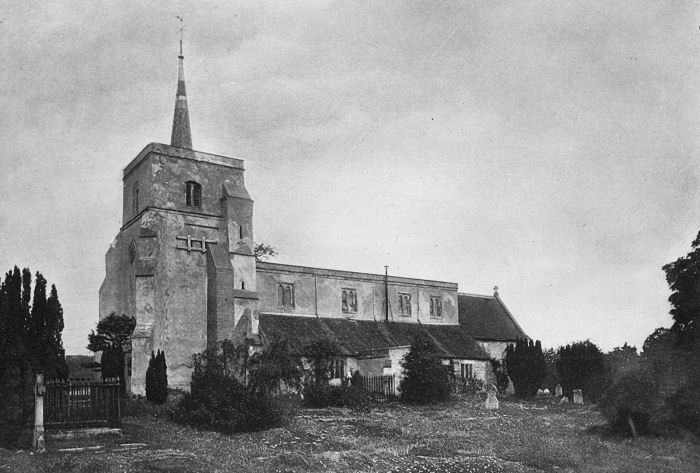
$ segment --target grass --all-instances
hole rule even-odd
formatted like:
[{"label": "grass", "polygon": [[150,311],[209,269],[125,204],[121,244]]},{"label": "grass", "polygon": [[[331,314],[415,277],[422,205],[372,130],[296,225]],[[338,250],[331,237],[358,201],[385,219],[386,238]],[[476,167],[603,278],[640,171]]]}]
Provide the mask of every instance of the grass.
[{"label": "grass", "polygon": [[[147,443],[147,448],[133,451],[119,451],[116,443],[102,442],[106,451],[65,454],[54,451],[39,455],[22,452],[0,451],[0,471],[43,472],[218,472],[239,471],[262,472],[331,472],[371,471],[420,472],[429,471],[454,472],[695,472],[700,470],[700,439],[684,432],[668,432],[663,435],[635,440],[610,434],[599,413],[590,406],[559,405],[549,398],[526,402],[504,399],[499,411],[486,411],[479,396],[450,401],[436,406],[416,407],[393,404],[381,405],[367,412],[353,412],[345,409],[299,410],[286,426],[262,432],[229,436],[194,430],[171,423],[163,410],[136,403],[129,406],[124,422],[125,438],[119,441]],[[57,448],[49,443],[49,450]]]}]

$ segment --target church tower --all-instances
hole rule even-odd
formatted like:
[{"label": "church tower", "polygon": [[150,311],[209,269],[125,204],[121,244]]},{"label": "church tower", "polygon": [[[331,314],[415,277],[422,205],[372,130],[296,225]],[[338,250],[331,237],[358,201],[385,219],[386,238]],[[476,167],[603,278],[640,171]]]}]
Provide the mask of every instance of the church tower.
[{"label": "church tower", "polygon": [[127,385],[132,394],[145,394],[145,376],[151,351],[165,350],[170,386],[189,389],[193,354],[199,353],[225,339],[238,343],[247,338],[257,338],[258,319],[253,230],[253,202],[245,186],[243,159],[193,151],[184,74],[184,58],[181,38],[176,99],[170,145],[150,142],[123,170],[123,213],[122,228],[106,253],[106,275],[100,290],[100,320],[113,313],[134,316],[136,320],[127,374]]}]

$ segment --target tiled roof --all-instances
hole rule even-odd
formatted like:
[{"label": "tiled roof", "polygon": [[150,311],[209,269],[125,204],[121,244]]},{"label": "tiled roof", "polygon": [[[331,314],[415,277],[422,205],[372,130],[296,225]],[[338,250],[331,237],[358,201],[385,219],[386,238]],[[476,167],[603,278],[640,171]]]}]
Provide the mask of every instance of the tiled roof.
[{"label": "tiled roof", "polygon": [[458,301],[459,323],[472,338],[479,340],[499,340],[508,341],[526,337],[525,333],[512,316],[500,299],[494,296],[489,296],[458,294]]},{"label": "tiled roof", "polygon": [[331,338],[340,346],[340,355],[352,356],[377,350],[410,345],[414,336],[420,333],[427,333],[446,358],[477,359],[488,359],[488,356],[460,325],[422,325],[414,323],[362,321],[337,318],[320,318],[314,317],[271,314],[260,314],[259,319],[261,332],[268,341],[276,337],[285,338],[295,350],[300,350],[305,346],[321,338]]}]

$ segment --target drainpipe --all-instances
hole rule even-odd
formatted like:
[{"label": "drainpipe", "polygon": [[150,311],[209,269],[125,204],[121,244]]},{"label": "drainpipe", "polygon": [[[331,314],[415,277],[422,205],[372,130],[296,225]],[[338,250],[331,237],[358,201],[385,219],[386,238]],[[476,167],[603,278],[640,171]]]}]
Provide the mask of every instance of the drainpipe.
[{"label": "drainpipe", "polygon": [[388,267],[389,266],[385,265],[385,298],[385,319],[388,323],[389,319],[389,301],[388,280]]}]

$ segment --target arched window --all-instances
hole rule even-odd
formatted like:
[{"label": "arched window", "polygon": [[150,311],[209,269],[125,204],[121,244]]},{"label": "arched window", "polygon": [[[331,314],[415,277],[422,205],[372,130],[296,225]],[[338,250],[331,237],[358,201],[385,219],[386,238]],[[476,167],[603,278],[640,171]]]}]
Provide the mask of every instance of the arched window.
[{"label": "arched window", "polygon": [[138,214],[139,210],[139,186],[138,182],[135,182],[132,189],[132,207],[133,215],[134,215]]},{"label": "arched window", "polygon": [[188,181],[186,184],[186,205],[190,207],[201,208],[201,185],[196,182],[192,181]]}]

